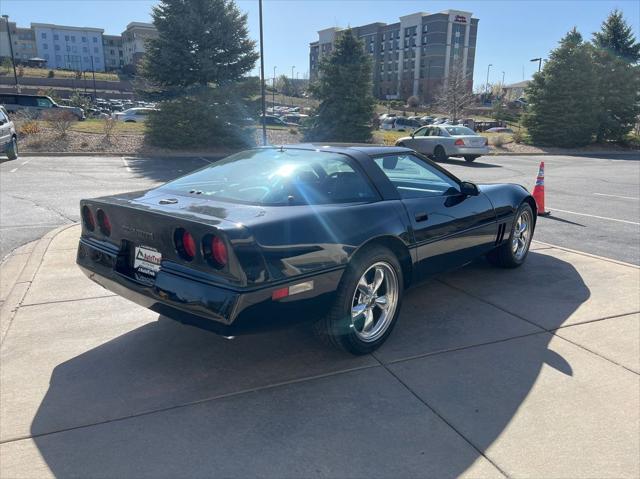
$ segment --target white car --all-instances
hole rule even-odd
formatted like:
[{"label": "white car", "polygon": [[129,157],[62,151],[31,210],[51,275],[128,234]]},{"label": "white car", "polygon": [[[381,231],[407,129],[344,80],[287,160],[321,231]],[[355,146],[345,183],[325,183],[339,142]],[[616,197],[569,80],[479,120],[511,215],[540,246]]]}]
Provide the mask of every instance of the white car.
[{"label": "white car", "polygon": [[8,158],[10,160],[14,160],[18,158],[17,134],[14,123],[9,119],[7,111],[3,106],[0,106],[0,153],[4,153]]},{"label": "white car", "polygon": [[151,108],[133,107],[135,108],[130,108],[121,112],[114,113],[112,117],[118,121],[125,122],[144,122],[148,114],[152,111],[157,111]]},{"label": "white car", "polygon": [[487,139],[467,127],[442,124],[426,126],[417,130],[409,136],[400,138],[396,142],[396,146],[402,146],[410,148],[425,155],[432,157],[437,161],[446,161],[448,157],[462,157],[468,162],[472,162],[477,158],[490,152]]}]

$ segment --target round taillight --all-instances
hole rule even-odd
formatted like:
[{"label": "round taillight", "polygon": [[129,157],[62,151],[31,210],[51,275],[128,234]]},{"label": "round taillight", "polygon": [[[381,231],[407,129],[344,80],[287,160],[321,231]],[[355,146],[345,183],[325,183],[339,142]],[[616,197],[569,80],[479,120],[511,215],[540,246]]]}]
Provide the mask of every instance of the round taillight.
[{"label": "round taillight", "polygon": [[211,256],[213,260],[218,266],[222,267],[226,265],[228,260],[228,255],[226,246],[223,240],[216,236],[213,236],[211,243]]},{"label": "round taillight", "polygon": [[110,236],[111,232],[111,224],[109,219],[105,212],[101,209],[99,209],[96,214],[99,227],[101,232],[106,236]]},{"label": "round taillight", "polygon": [[89,231],[94,231],[95,227],[95,221],[93,215],[91,211],[87,205],[82,206],[82,217],[84,225]]},{"label": "round taillight", "polygon": [[191,259],[195,257],[196,251],[196,244],[194,239],[192,235],[188,231],[184,231],[182,235],[182,242],[185,254]]}]

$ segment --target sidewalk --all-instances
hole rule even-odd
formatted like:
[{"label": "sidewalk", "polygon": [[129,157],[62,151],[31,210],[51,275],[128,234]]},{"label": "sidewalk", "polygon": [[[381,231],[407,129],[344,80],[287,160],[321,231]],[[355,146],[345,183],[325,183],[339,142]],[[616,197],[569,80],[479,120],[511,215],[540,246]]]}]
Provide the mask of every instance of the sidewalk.
[{"label": "sidewalk", "polygon": [[2,264],[0,283],[2,345],[0,349],[0,477],[384,477],[454,477],[637,478],[640,474],[640,268],[536,242],[526,265],[517,270],[497,270],[482,261],[408,291],[398,325],[388,342],[372,356],[354,357],[324,347],[305,328],[237,338],[232,341],[171,321],[111,294],[86,279],[74,264],[79,226],[58,230],[18,251]]}]

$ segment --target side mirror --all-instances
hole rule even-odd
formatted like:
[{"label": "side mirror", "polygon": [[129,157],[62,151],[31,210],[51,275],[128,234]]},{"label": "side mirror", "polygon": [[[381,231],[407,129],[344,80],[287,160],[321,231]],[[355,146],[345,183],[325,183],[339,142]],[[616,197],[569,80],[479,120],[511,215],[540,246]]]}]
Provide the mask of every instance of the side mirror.
[{"label": "side mirror", "polygon": [[479,191],[477,186],[473,183],[468,181],[464,181],[460,183],[460,193],[466,196],[475,196],[479,195]]}]

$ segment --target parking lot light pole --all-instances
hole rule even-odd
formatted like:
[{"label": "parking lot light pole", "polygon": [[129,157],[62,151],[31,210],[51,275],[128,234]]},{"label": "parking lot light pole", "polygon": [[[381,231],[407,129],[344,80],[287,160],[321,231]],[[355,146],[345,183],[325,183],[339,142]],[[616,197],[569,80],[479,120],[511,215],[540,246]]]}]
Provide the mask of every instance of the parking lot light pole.
[{"label": "parking lot light pole", "polygon": [[529,60],[532,62],[538,62],[538,72],[542,71],[541,70],[542,57],[538,57],[540,58],[536,58]]},{"label": "parking lot light pole", "polygon": [[263,23],[262,4],[262,0],[259,0],[259,24],[260,46],[260,69],[261,91],[262,127],[263,146],[267,146],[266,119],[266,89],[264,70],[264,60],[263,37]]},{"label": "parking lot light pole", "polygon": [[485,91],[488,99],[489,87],[489,75],[490,69],[492,66],[492,64],[489,64],[487,68],[486,86]]},{"label": "parking lot light pole", "polygon": [[272,95],[272,106],[273,110],[272,113],[275,113],[275,101],[276,81],[276,66],[274,66],[273,71],[273,76]]},{"label": "parking lot light pole", "polygon": [[290,88],[291,100],[291,105],[293,108],[293,100],[294,82],[294,70],[295,66],[292,66],[291,69],[291,84]]},{"label": "parking lot light pole", "polygon": [[10,29],[9,19],[9,15],[1,15],[5,20],[7,29],[8,39],[12,64],[14,75],[14,79],[17,93],[20,93],[20,89],[16,70],[14,54]]}]

